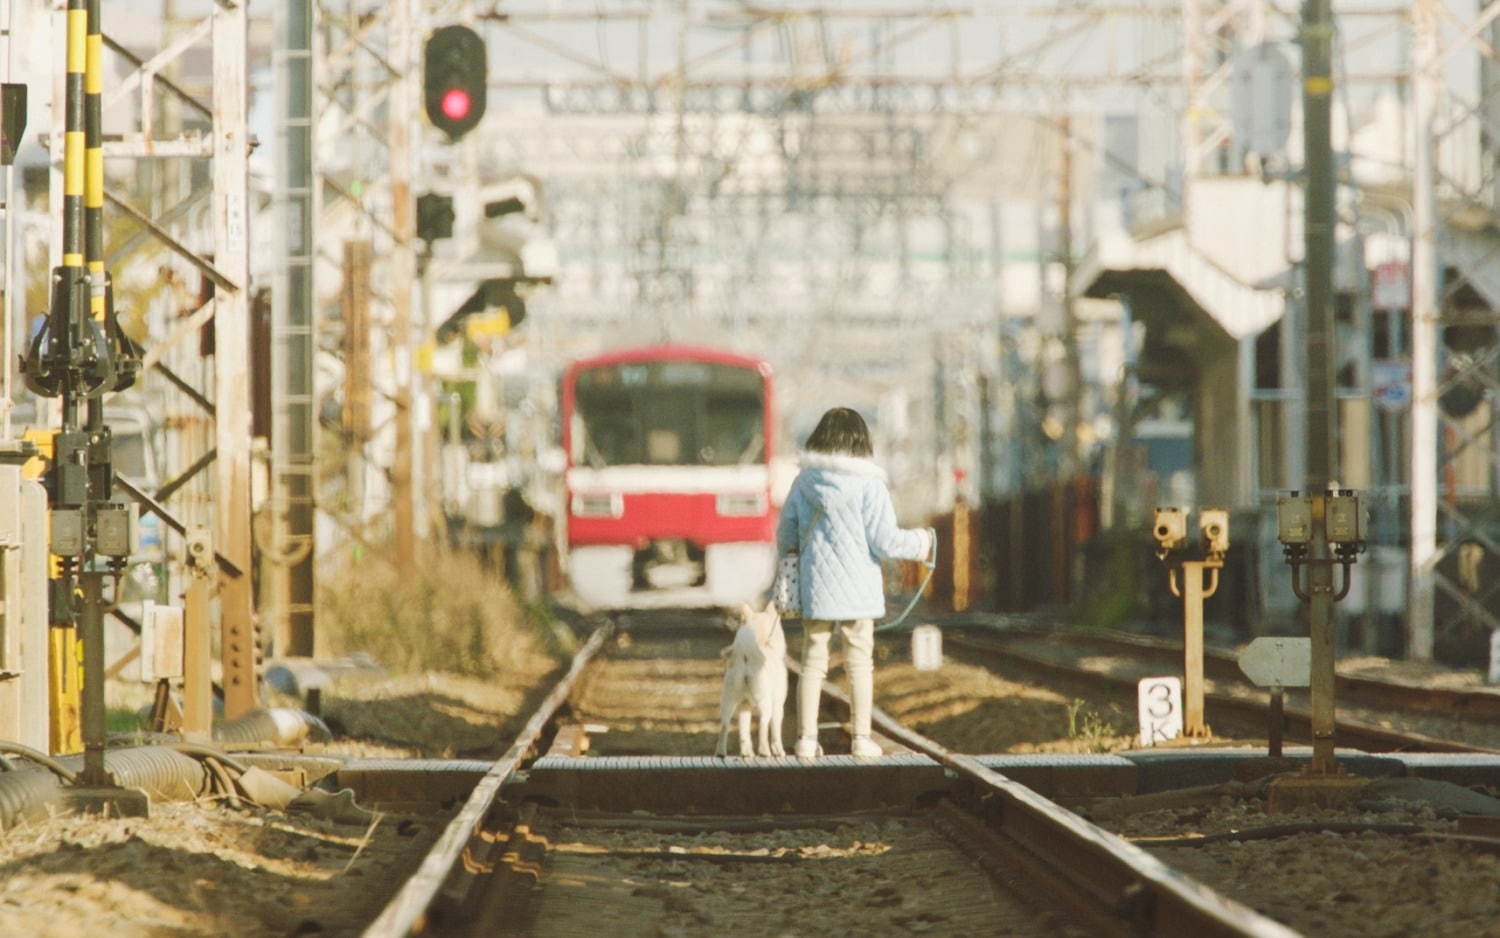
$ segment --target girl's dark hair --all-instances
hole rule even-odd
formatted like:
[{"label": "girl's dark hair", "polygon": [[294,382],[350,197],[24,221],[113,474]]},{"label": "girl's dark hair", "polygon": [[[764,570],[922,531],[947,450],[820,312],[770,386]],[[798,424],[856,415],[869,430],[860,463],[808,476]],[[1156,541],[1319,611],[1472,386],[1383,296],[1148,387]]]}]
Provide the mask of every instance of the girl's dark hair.
[{"label": "girl's dark hair", "polygon": [[805,447],[808,451],[826,454],[841,454],[859,457],[870,457],[873,453],[868,427],[859,413],[847,407],[838,407],[827,410],[806,442]]}]

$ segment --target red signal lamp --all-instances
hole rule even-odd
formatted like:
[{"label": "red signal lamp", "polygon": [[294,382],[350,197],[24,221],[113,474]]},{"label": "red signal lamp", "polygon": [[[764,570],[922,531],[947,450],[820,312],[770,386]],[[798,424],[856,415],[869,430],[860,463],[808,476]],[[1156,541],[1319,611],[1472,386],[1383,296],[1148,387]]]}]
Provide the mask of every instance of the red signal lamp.
[{"label": "red signal lamp", "polygon": [[460,121],[468,115],[471,109],[472,103],[470,96],[464,89],[454,88],[447,91],[441,98],[440,107],[443,114],[451,120]]}]

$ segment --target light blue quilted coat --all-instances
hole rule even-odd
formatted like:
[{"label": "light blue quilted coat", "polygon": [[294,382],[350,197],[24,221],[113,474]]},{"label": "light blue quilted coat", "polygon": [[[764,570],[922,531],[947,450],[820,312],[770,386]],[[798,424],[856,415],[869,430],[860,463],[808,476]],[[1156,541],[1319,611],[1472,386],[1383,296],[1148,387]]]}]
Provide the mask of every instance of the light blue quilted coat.
[{"label": "light blue quilted coat", "polygon": [[781,512],[777,533],[778,555],[796,546],[800,551],[799,577],[801,610],[804,618],[837,621],[882,618],[886,612],[880,560],[887,558],[922,560],[929,545],[925,531],[898,527],[884,472],[867,458],[809,453],[800,457],[801,470],[791,486]]}]

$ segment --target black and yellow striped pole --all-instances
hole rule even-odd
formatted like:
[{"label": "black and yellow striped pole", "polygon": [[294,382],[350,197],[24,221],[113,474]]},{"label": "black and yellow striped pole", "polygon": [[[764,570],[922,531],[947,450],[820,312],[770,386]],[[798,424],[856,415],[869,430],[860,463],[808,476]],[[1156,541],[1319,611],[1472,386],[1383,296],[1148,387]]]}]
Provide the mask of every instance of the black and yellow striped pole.
[{"label": "black and yellow striped pole", "polygon": [[[86,171],[85,92],[87,61],[88,12],[84,0],[69,0],[66,15],[65,129],[63,159],[63,198],[62,267],[54,273],[54,296],[48,326],[50,334],[46,361],[32,364],[51,365],[46,378],[55,384],[63,402],[62,427],[55,444],[51,491],[54,531],[76,514],[81,527],[83,502],[87,500],[87,435],[79,432],[80,402],[77,363],[89,329],[80,319],[80,290],[86,281],[84,204]],[[69,539],[53,537],[56,573],[51,600],[53,625],[49,646],[50,731],[53,752],[75,752],[84,749],[80,647],[73,609],[76,570],[83,546],[79,537],[75,554],[63,545]]]},{"label": "black and yellow striped pole", "polygon": [[85,120],[85,87],[87,56],[88,15],[85,0],[67,0],[66,43],[63,232],[63,249],[62,266],[66,269],[84,268],[84,202],[86,147]]},{"label": "black and yellow striped pole", "polygon": [[[87,434],[88,495],[83,516],[91,528],[111,498],[113,486],[112,448],[109,429],[104,421],[104,391],[115,388],[114,351],[107,337],[107,284],[103,252],[103,170],[101,93],[102,43],[100,24],[100,0],[84,0],[84,75],[81,89],[83,127],[82,234],[88,286],[88,314],[83,330],[98,360],[93,376],[100,381],[88,387]],[[83,786],[106,787],[114,785],[106,770],[104,755],[107,738],[104,644],[104,572],[96,555],[98,546],[86,534],[85,555],[95,561],[78,572],[81,601],[78,622],[83,649],[82,725],[84,744],[84,767],[79,780]],[[70,56],[75,28],[70,0],[69,21]]]},{"label": "black and yellow striped pole", "polygon": [[97,323],[104,324],[106,316],[106,277],[104,265],[103,232],[104,173],[102,139],[102,36],[100,26],[100,0],[86,0],[85,64],[83,90],[84,110],[83,140],[84,152],[83,208],[84,224],[84,257],[90,277],[90,314]]}]

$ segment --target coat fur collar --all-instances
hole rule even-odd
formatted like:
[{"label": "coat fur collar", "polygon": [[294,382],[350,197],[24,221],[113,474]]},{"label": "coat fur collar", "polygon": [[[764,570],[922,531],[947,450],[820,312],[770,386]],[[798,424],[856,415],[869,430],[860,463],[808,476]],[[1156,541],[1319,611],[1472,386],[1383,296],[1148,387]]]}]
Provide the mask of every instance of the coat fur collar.
[{"label": "coat fur collar", "polygon": [[799,457],[798,462],[800,467],[836,471],[877,478],[886,480],[886,472],[870,459],[843,454],[830,454],[810,452],[802,452]]}]

